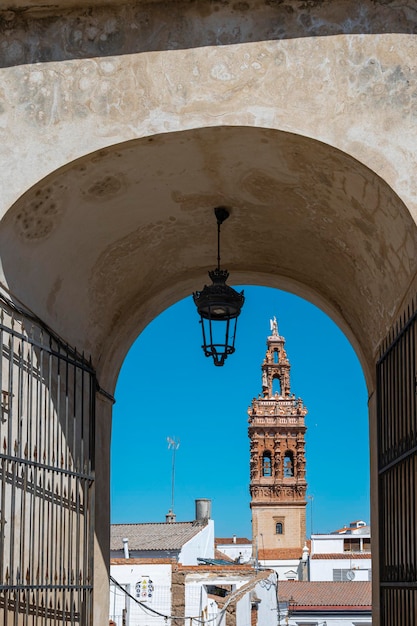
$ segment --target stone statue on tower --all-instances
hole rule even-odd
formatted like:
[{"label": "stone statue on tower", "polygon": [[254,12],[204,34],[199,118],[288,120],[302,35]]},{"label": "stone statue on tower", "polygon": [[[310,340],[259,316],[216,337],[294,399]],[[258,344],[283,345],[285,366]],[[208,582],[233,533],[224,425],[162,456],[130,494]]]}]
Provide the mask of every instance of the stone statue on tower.
[{"label": "stone statue on tower", "polygon": [[272,335],[274,336],[278,336],[278,326],[276,317],[274,315],[273,319],[270,320],[270,330],[272,331]]}]

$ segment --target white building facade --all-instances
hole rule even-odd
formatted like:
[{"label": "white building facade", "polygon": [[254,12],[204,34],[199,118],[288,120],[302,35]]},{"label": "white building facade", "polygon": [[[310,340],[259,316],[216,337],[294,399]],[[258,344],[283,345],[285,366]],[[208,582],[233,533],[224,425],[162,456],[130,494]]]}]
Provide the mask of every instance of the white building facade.
[{"label": "white building facade", "polygon": [[109,620],[119,626],[125,625],[130,626],[137,625],[166,626],[164,615],[171,615],[171,564],[162,562],[158,563],[144,563],[137,559],[120,559],[119,563],[112,562],[110,569],[111,578],[110,593]]},{"label": "white building facade", "polygon": [[352,522],[348,527],[341,529],[330,534],[312,535],[311,540],[310,569],[310,581],[331,581],[335,582],[356,581],[370,581],[372,577],[371,548],[371,538],[370,527],[363,521]]},{"label": "white building facade", "polygon": [[111,529],[111,553],[109,618],[111,626],[164,626],[185,623],[189,626],[205,623],[218,626],[243,626],[268,624],[272,611],[277,611],[277,577],[273,571],[259,571],[250,563],[241,563],[243,553],[249,562],[251,553],[251,541],[244,539],[231,541],[238,554],[222,555],[231,561],[215,558],[214,521],[206,517],[202,518],[190,522],[175,522],[170,515],[165,523],[133,524],[114,524]]},{"label": "white building facade", "polygon": [[252,556],[252,543],[250,539],[234,536],[227,538],[215,538],[215,548],[234,561],[242,563],[247,563],[251,562]]},{"label": "white building facade", "polygon": [[[111,566],[111,581],[109,618],[111,626],[164,626],[178,623],[176,617],[190,626],[201,624],[221,626],[232,623],[236,626],[246,626],[253,623],[259,626],[268,624],[272,614],[277,612],[277,589],[275,573],[270,571],[258,572],[249,566],[232,565],[228,566],[183,566],[173,563],[149,563],[141,559],[113,559]],[[231,623],[229,615],[233,615]]]}]

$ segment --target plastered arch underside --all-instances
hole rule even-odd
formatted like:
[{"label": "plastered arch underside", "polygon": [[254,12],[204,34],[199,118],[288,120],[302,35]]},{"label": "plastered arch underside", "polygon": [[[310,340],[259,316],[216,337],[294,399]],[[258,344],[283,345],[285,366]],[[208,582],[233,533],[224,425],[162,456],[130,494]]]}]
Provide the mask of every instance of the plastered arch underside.
[{"label": "plastered arch underside", "polygon": [[223,264],[230,272],[234,284],[251,283],[287,289],[311,300],[334,318],[355,345],[368,377],[376,348],[386,332],[416,274],[416,226],[404,204],[383,180],[354,158],[316,140],[276,130],[225,126],[162,134],[131,141],[104,149],[75,161],[40,181],[19,199],[3,218],[0,230],[3,278],[9,289],[66,340],[90,353],[105,386],[111,391],[123,358],[135,337],[162,310],[202,286],[216,259],[213,207],[223,205],[231,210],[231,218],[222,232]]}]

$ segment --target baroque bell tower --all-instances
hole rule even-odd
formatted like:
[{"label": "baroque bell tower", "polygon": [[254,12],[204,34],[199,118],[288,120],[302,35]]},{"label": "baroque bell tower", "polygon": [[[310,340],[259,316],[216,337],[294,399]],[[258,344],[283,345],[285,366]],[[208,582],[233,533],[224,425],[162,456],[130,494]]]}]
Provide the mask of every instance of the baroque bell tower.
[{"label": "baroque bell tower", "polygon": [[285,349],[285,338],[279,335],[276,317],[271,322],[271,335],[267,337],[267,349],[265,358],[262,364],[262,394],[253,400],[249,410],[250,466],[250,485],[253,543],[260,560],[274,561],[283,558],[300,558],[306,538],[306,493],[307,485],[305,477],[305,417],[307,411],[301,399],[295,397],[290,388],[290,365]]}]

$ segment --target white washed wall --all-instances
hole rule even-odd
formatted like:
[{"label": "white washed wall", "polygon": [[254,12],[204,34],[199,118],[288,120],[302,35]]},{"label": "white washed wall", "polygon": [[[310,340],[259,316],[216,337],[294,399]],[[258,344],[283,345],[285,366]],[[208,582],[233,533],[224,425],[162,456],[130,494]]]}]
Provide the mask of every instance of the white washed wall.
[{"label": "white washed wall", "polygon": [[109,618],[116,622],[117,626],[122,626],[123,609],[127,609],[127,626],[166,626],[166,620],[162,617],[154,614],[145,607],[149,607],[165,615],[169,616],[171,612],[171,564],[133,564],[128,563],[121,565],[111,565],[110,572],[112,577],[120,583],[132,596],[136,596],[135,586],[144,576],[152,580],[153,588],[152,598],[142,601],[142,605],[138,605],[134,600],[126,596],[123,592],[112,584],[110,590],[110,597]]},{"label": "white washed wall", "polygon": [[344,569],[353,571],[355,581],[367,581],[371,579],[369,571],[372,567],[371,563],[371,559],[311,559],[310,564],[310,581],[333,581],[333,569]]},{"label": "white washed wall", "polygon": [[179,557],[179,562],[184,565],[197,565],[198,563],[197,558],[214,558],[214,520],[209,520],[207,525],[202,528],[200,532],[184,545],[181,550]]}]

